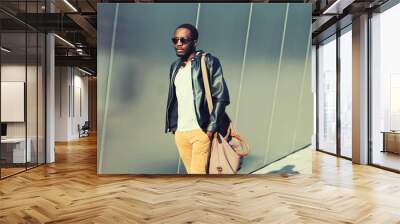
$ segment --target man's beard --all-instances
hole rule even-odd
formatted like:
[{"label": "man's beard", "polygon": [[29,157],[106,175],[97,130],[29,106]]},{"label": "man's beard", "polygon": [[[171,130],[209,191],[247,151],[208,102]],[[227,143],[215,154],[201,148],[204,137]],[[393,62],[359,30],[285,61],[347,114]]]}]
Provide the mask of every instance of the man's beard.
[{"label": "man's beard", "polygon": [[176,56],[182,59],[183,60],[187,59],[190,55],[192,53],[196,50],[194,46],[192,45],[191,44],[190,49],[189,47],[185,53],[181,55],[176,52]]}]

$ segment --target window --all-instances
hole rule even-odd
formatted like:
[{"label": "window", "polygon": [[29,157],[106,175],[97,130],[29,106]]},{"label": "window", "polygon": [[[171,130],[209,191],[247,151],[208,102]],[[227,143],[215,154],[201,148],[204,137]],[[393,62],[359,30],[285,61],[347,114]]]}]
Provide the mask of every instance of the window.
[{"label": "window", "polygon": [[333,36],[324,43],[319,46],[318,51],[318,99],[318,149],[332,153],[336,153],[336,36]]},{"label": "window", "polygon": [[343,30],[342,30],[340,38],[340,123],[340,154],[345,157],[352,158],[352,35],[351,26],[349,26]]}]

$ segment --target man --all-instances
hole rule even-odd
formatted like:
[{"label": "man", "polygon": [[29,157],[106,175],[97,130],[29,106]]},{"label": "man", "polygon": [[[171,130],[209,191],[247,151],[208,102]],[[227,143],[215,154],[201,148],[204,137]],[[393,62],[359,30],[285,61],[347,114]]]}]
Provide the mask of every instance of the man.
[{"label": "man", "polygon": [[207,170],[210,143],[214,133],[217,132],[225,135],[230,122],[229,118],[225,112],[225,107],[230,104],[228,90],[224,79],[221,65],[218,59],[214,56],[207,54],[205,59],[213,103],[213,112],[210,114],[208,109],[201,70],[201,58],[204,52],[196,49],[198,42],[198,31],[192,24],[183,24],[176,28],[172,41],[177,55],[179,59],[172,63],[170,70],[170,81],[166,115],[166,125],[165,132],[172,132],[175,136],[175,141],[181,158],[188,174],[205,174]]}]

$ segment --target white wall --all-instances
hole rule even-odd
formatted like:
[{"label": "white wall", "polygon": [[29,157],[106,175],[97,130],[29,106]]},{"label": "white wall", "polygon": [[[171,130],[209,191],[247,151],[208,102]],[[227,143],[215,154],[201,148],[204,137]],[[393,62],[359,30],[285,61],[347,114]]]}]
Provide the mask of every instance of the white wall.
[{"label": "white wall", "polygon": [[88,77],[75,68],[69,67],[56,67],[55,102],[55,118],[56,122],[55,141],[67,141],[79,138],[78,128],[78,124],[83,125],[88,119]]},{"label": "white wall", "polygon": [[[25,82],[25,64],[23,65],[13,64],[7,65],[7,64],[1,66],[1,81],[20,81]],[[29,71],[30,67],[32,70],[32,67],[27,66]]]},{"label": "white wall", "polygon": [[[24,82],[26,83],[25,77],[26,75],[26,69],[25,64],[21,65],[22,64],[5,64],[1,66],[1,81],[4,82],[13,81]],[[7,137],[25,137],[25,122],[7,122]],[[32,120],[36,123],[36,114],[28,113],[27,116],[29,124],[27,129],[32,128],[36,129],[36,124],[31,124]],[[27,93],[28,99],[27,98],[28,103],[34,101],[28,97],[36,98],[36,89],[29,88]],[[32,75],[32,74],[36,75],[36,67],[31,66],[27,66],[27,72],[28,76]],[[2,108],[2,110],[6,110],[8,108]],[[33,90],[35,92],[30,92],[29,90]],[[36,85],[36,81],[32,84]],[[28,137],[30,133],[28,129]],[[36,108],[36,105],[30,105],[33,106]]]},{"label": "white wall", "polygon": [[[25,69],[25,63],[24,65],[14,64],[10,64],[8,65],[6,64],[1,66],[1,81],[18,81],[25,82],[25,77],[26,73]],[[26,126],[24,122],[10,122],[8,123],[7,124],[7,137],[25,137],[25,126]],[[7,108],[2,108],[0,109],[4,110]]]},{"label": "white wall", "polygon": [[[16,81],[21,82],[25,82],[25,64],[21,65],[15,64],[10,64],[8,65],[2,65],[1,68],[1,81],[5,82]],[[11,123],[7,123],[7,136],[10,137],[25,137],[25,123],[23,122],[13,122]],[[28,74],[30,74],[29,70],[33,68],[28,66]],[[6,108],[2,108],[3,111]]]},{"label": "white wall", "polygon": [[[44,159],[45,141],[44,137],[45,133],[44,126],[45,126],[44,107],[45,93],[44,86],[44,74],[41,66],[38,67],[29,65],[26,68],[25,64],[11,63],[13,64],[3,64],[1,67],[1,82],[22,82],[26,83],[26,106],[23,106],[22,110],[23,114],[26,110],[27,119],[23,122],[7,122],[7,137],[11,138],[15,137],[19,138],[27,136],[30,139],[32,155],[32,161],[36,162],[36,158],[39,159],[38,163],[45,163]],[[9,108],[3,108],[0,110],[12,110]],[[3,94],[2,98],[7,96]],[[14,111],[8,111],[12,113]]]},{"label": "white wall", "polygon": [[[79,71],[79,75],[75,75],[75,86],[79,87],[81,90],[81,114],[79,114],[77,110],[76,115],[76,119],[73,127],[77,127],[78,123],[82,125],[87,121],[89,120],[88,114],[88,110],[89,102],[88,104],[89,99],[88,84],[88,76],[83,76],[84,74],[80,72]],[[73,129],[76,131],[75,136],[79,137],[78,136],[77,128]]]},{"label": "white wall", "polygon": [[69,96],[68,96],[70,80],[69,69],[66,67],[56,67],[55,70],[55,141],[68,141],[68,128],[69,128],[68,124],[69,110],[68,112],[69,106]]}]

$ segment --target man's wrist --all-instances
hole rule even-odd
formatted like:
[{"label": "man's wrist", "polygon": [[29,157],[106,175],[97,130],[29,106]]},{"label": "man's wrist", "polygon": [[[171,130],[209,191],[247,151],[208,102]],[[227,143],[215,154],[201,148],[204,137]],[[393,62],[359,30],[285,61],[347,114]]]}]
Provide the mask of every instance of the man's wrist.
[{"label": "man's wrist", "polygon": [[209,125],[206,130],[208,131],[206,132],[215,132],[216,130],[216,125]]}]

